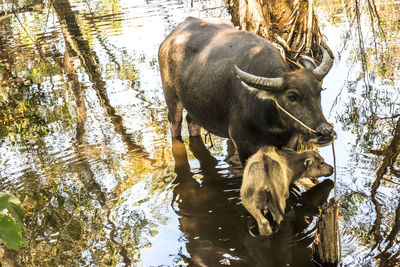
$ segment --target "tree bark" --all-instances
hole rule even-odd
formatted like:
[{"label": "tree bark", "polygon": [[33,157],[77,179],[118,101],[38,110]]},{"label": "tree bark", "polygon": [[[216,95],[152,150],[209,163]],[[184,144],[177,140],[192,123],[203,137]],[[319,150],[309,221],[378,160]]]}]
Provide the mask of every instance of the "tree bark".
[{"label": "tree bark", "polygon": [[257,34],[267,39],[277,45],[283,55],[293,68],[301,68],[299,61],[300,56],[308,56],[319,61],[322,57],[318,45],[322,45],[329,53],[333,57],[332,53],[326,44],[318,26],[318,20],[314,8],[314,0],[225,0],[229,11],[232,16],[232,22],[241,29]]},{"label": "tree bark", "polygon": [[332,198],[328,203],[325,203],[322,207],[322,211],[320,216],[317,222],[317,231],[315,239],[313,245],[313,259],[317,262],[322,266],[338,266],[338,246],[337,242],[338,224],[337,218],[338,214],[338,209],[337,205]]}]

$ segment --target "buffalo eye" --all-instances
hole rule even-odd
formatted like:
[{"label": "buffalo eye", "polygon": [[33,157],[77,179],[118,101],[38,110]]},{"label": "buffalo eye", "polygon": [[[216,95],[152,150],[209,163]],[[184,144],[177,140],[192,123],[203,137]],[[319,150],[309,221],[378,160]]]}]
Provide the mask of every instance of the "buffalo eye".
[{"label": "buffalo eye", "polygon": [[296,101],[297,99],[297,95],[293,93],[290,94],[286,97],[292,102]]}]

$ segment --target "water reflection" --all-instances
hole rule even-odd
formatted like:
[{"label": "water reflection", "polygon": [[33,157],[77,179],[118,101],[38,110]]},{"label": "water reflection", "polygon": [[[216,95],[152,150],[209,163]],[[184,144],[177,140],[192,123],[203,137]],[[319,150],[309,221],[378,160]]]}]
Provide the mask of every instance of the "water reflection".
[{"label": "water reflection", "polygon": [[[193,153],[200,163],[201,172],[194,174],[191,172],[187,157],[185,146],[181,140],[172,138],[172,150],[175,161],[175,170],[177,177],[174,182],[177,184],[173,192],[173,205],[179,217],[180,229],[184,232],[186,240],[186,248],[190,256],[190,262],[196,265],[203,266],[214,266],[226,259],[231,258],[235,262],[239,262],[243,261],[242,257],[238,255],[243,249],[243,244],[240,239],[247,234],[245,220],[241,214],[239,205],[236,205],[239,199],[240,177],[224,177],[216,167],[218,162],[210,153],[204,145],[200,137],[190,137],[190,147]],[[203,178],[194,179],[199,176]]]},{"label": "water reflection", "polygon": [[382,216],[383,218],[382,206],[377,196],[378,190],[383,180],[389,182],[391,182],[398,186],[400,185],[398,182],[394,181],[395,177],[400,178],[399,171],[394,164],[398,163],[398,157],[400,153],[400,119],[398,119],[394,130],[394,134],[392,139],[387,147],[380,150],[370,151],[372,153],[378,155],[382,158],[381,164],[376,172],[376,178],[371,188],[371,197],[372,201],[375,206],[376,216],[373,226],[371,230],[375,239],[375,243],[372,249],[377,248],[381,248],[380,253],[376,256],[382,264],[389,266],[394,266],[399,263],[398,255],[400,255],[398,251],[396,256],[388,252],[393,250],[395,245],[397,248],[397,236],[400,230],[400,201],[398,201],[397,207],[395,210],[394,223],[384,241],[383,233],[381,229],[382,225]]},{"label": "water reflection", "polygon": [[[327,200],[332,184],[329,180],[298,198],[292,196],[296,211],[294,220],[283,224],[280,231],[269,240],[251,236],[249,232],[254,223],[239,202],[241,172],[229,163],[229,147],[223,138],[213,137],[214,147],[207,150],[199,139],[190,138],[188,151],[181,140],[170,140],[165,104],[163,98],[157,63],[157,48],[166,34],[188,15],[217,17],[227,15],[220,2],[210,1],[77,1],[55,0],[44,3],[4,1],[3,10],[15,10],[8,14],[0,12],[0,190],[13,193],[21,199],[26,213],[28,248],[16,253],[5,251],[0,263],[16,265],[122,265],[153,266],[178,264],[182,261],[194,265],[276,266],[280,265],[309,266],[317,206]],[[350,266],[396,266],[400,264],[399,245],[400,217],[399,185],[400,181],[399,142],[399,52],[398,29],[399,3],[393,2],[356,0],[344,6],[341,1],[331,0],[318,3],[321,27],[333,51],[337,51],[336,64],[324,81],[329,90],[322,92],[323,108],[329,110],[335,100],[331,113],[337,129],[341,129],[337,143],[339,176],[340,218],[344,264]],[[323,155],[329,162],[329,156],[322,150]]]},{"label": "water reflection", "polygon": [[[329,5],[320,8],[326,12],[330,25],[325,27],[325,32],[338,54],[336,77],[343,77],[344,82],[339,84],[335,81],[326,81],[329,87],[336,88],[336,92],[330,94],[333,104],[331,111],[342,131],[339,136],[345,137],[341,146],[339,162],[339,180],[341,224],[341,232],[343,243],[343,261],[345,265],[395,266],[400,263],[398,248],[399,239],[393,231],[397,224],[398,188],[399,175],[391,174],[390,169],[398,169],[399,163],[398,154],[394,148],[391,161],[378,151],[384,150],[396,140],[397,118],[400,110],[398,105],[399,93],[399,65],[392,63],[398,61],[400,44],[398,40],[398,3],[394,2],[355,0],[344,6],[338,1],[329,1]],[[343,27],[342,33],[335,35],[332,31],[337,24]],[[337,40],[332,40],[332,36],[341,37]],[[395,239],[389,242],[389,237]],[[346,71],[339,71],[342,67]]]},{"label": "water reflection", "polygon": [[311,262],[311,245],[314,239],[315,228],[307,229],[318,211],[317,207],[322,205],[326,200],[333,186],[332,181],[328,179],[300,196],[292,194],[289,201],[296,204],[294,210],[295,216],[291,222],[284,222],[277,233],[271,239],[258,236],[255,222],[240,203],[239,194],[241,183],[241,175],[237,176],[223,175],[225,169],[231,166],[219,166],[218,161],[212,156],[200,137],[189,137],[190,149],[200,163],[200,169],[197,173],[192,172],[188,161],[185,145],[181,139],[172,138],[172,150],[175,161],[176,185],[173,191],[173,206],[179,217],[180,228],[185,237],[186,249],[190,256],[184,259],[193,266],[213,266],[222,265],[245,266],[285,266],[289,264],[293,266],[310,266]]},{"label": "water reflection", "polygon": [[[67,42],[66,47],[65,60],[66,62],[65,67],[67,74],[67,78],[75,97],[77,119],[76,128],[77,153],[78,157],[77,167],[82,171],[79,175],[79,179],[87,190],[93,194],[101,207],[101,211],[104,215],[108,225],[111,229],[110,236],[110,240],[114,243],[123,259],[123,261],[128,267],[132,262],[128,255],[127,249],[116,240],[117,230],[115,224],[110,219],[110,209],[106,203],[107,199],[104,193],[95,178],[95,175],[90,165],[91,158],[89,149],[85,137],[86,130],[85,127],[87,118],[86,115],[86,107],[84,101],[83,88],[81,88],[74,63],[75,58],[70,55],[77,54]],[[119,120],[115,120],[120,129],[124,129],[121,124],[122,118]],[[133,147],[128,145],[128,150]],[[113,109],[109,104],[109,109],[113,110]],[[124,133],[123,130],[117,133]],[[106,96],[102,96],[108,100]],[[79,241],[79,237],[75,239]],[[129,139],[128,142],[130,144]]]},{"label": "water reflection", "polygon": [[[126,144],[128,151],[133,152],[136,157],[141,157],[148,160],[148,154],[139,146],[134,143],[131,134],[129,134],[124,126],[122,117],[118,115],[115,109],[110,103],[105,85],[105,83],[102,78],[102,74],[100,70],[100,64],[96,53],[91,50],[88,42],[84,39],[76,18],[68,1],[56,0],[51,3],[61,23],[62,31],[66,45],[65,56],[67,75],[72,80],[71,87],[76,98],[78,125],[86,120],[86,110],[83,97],[83,91],[76,75],[77,70],[74,64],[75,60],[79,59],[81,64],[87,73],[99,100],[100,104],[104,109],[105,115],[109,117],[114,127],[115,132],[121,135],[122,140]],[[79,137],[85,136],[83,132]],[[141,164],[146,164],[143,160]],[[74,58],[72,55],[76,55]]]}]

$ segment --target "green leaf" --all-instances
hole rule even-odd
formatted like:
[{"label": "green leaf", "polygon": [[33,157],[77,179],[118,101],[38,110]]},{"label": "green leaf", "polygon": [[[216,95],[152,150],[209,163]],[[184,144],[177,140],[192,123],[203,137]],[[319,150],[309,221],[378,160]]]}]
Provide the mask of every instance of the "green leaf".
[{"label": "green leaf", "polygon": [[19,205],[15,205],[14,203],[10,203],[8,210],[16,221],[17,221],[18,224],[24,228],[24,220],[23,222],[24,216],[24,212],[20,207]]},{"label": "green leaf", "polygon": [[17,249],[23,246],[26,246],[26,242],[24,239],[23,240],[21,227],[12,220],[12,218],[6,215],[2,214],[0,214],[0,240],[7,248],[12,249]]},{"label": "green leaf", "polygon": [[18,198],[10,194],[0,193],[0,211],[6,208],[9,208],[11,203],[12,204],[17,205],[17,206],[21,204]]},{"label": "green leaf", "polygon": [[20,202],[18,198],[10,194],[0,193],[0,210],[7,208],[8,210],[17,222],[18,223],[23,227],[24,227],[23,222],[24,217],[24,213],[22,209],[20,207]]}]

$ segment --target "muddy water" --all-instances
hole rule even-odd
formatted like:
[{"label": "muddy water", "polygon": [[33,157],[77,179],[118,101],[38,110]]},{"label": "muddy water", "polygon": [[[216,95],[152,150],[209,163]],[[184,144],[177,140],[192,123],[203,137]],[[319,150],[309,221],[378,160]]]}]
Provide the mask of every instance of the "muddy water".
[{"label": "muddy water", "polygon": [[[240,203],[239,194],[242,171],[228,161],[231,147],[227,140],[213,136],[205,145],[197,138],[188,139],[186,130],[182,140],[171,140],[157,62],[157,50],[165,35],[188,15],[206,17],[229,17],[219,1],[76,1],[56,0],[40,4],[20,3],[18,7],[5,0],[4,10],[14,10],[16,14],[0,16],[0,191],[13,193],[21,199],[26,216],[26,236],[28,247],[17,252],[1,249],[1,262],[25,266],[125,266],[221,266],[310,266],[316,209],[305,204],[326,198],[330,190],[330,182],[322,182],[315,191],[297,200],[295,221],[283,223],[280,230],[270,239],[252,237],[252,222]],[[324,111],[329,120],[335,123],[338,136],[335,146],[337,155],[342,259],[345,266],[396,266],[400,264],[399,245],[400,218],[399,189],[400,168],[398,159],[400,138],[399,37],[399,5],[377,2],[370,10],[366,2],[357,2],[344,8],[341,2],[330,1],[317,4],[321,28],[336,57],[334,66],[324,81],[322,97]],[[332,163],[332,151],[327,147],[320,150],[326,161]]]}]

